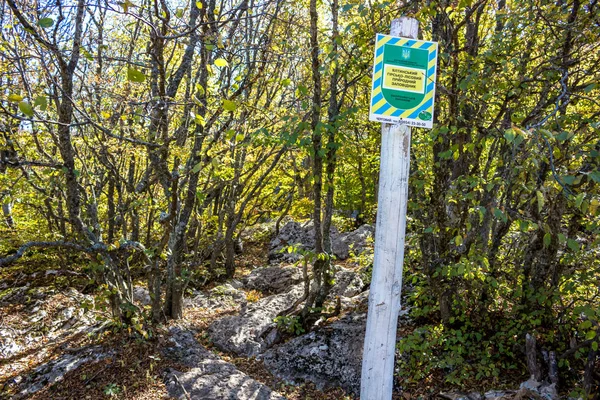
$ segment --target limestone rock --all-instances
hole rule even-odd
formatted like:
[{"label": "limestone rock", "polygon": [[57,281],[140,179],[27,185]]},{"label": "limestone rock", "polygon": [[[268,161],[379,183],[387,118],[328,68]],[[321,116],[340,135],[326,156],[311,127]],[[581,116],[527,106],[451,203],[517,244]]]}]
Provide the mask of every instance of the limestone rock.
[{"label": "limestone rock", "polygon": [[275,294],[286,292],[294,285],[302,282],[302,274],[299,267],[291,266],[287,267],[271,266],[270,267],[260,268],[254,270],[247,276],[243,278],[244,287],[248,290],[257,290],[264,293]]},{"label": "limestone rock", "polygon": [[375,230],[373,226],[368,224],[366,224],[361,226],[354,231],[342,234],[340,239],[344,242],[350,247],[351,247],[354,254],[359,254],[365,251],[369,246],[371,242],[369,238],[373,239]]},{"label": "limestone rock", "polygon": [[275,325],[273,321],[278,314],[291,306],[303,293],[303,285],[301,284],[293,287],[289,292],[265,297],[254,303],[249,304],[238,316],[227,316],[211,324],[208,329],[208,334],[215,346],[221,350],[250,357],[255,356],[263,352],[272,345],[276,337],[268,334]]},{"label": "limestone rock", "polygon": [[[314,238],[314,226],[311,222],[305,225],[299,223],[294,221],[290,221],[281,229],[278,235],[271,240],[269,248],[269,260],[272,262],[297,262],[301,256],[293,252],[289,253],[285,250],[290,246],[296,246],[303,250],[314,250],[315,243]],[[338,259],[343,260],[348,258],[351,250],[356,254],[362,253],[369,245],[369,237],[373,237],[374,229],[372,225],[363,225],[354,231],[342,234],[333,226],[330,231],[332,247],[332,252]]]},{"label": "limestone rock", "polygon": [[232,285],[231,283],[221,285],[217,286],[205,293],[203,292],[196,292],[193,297],[184,299],[184,303],[186,307],[196,307],[210,309],[245,307],[246,302],[246,294]]},{"label": "limestone rock", "polygon": [[111,353],[106,351],[100,346],[92,346],[94,347],[84,348],[74,353],[66,353],[57,359],[37,367],[33,372],[22,384],[23,388],[15,398],[19,399],[28,397],[46,386],[63,380],[66,374],[74,370],[84,363],[92,362],[96,362],[109,357]]},{"label": "limestone rock", "polygon": [[165,349],[165,355],[172,358],[192,368],[184,373],[172,370],[167,373],[165,382],[170,397],[178,399],[187,399],[186,393],[191,399],[214,400],[285,400],[285,398],[272,391],[271,389],[238,370],[233,365],[222,360],[204,348],[196,341],[192,332],[175,327],[171,328],[169,341],[173,345]]},{"label": "limestone rock", "polygon": [[362,292],[365,285],[358,273],[341,267],[335,274],[334,278],[335,282],[334,286],[331,288],[330,295],[332,297],[340,296],[345,297],[353,297],[358,295]]},{"label": "limestone rock", "polygon": [[298,261],[301,257],[297,254],[293,252],[289,253],[285,250],[290,246],[296,246],[300,249],[305,250],[310,250],[314,249],[314,233],[299,223],[294,221],[290,221],[281,228],[277,236],[272,239],[269,245],[269,260],[272,262],[287,262],[289,263]]},{"label": "limestone rock", "polygon": [[484,399],[487,400],[508,400],[513,398],[515,394],[515,391],[508,391],[493,390],[486,392],[484,395]]},{"label": "limestone rock", "polygon": [[140,303],[143,306],[150,305],[151,303],[151,298],[148,289],[141,286],[135,286],[133,289],[133,298],[134,302]]},{"label": "limestone rock", "polygon": [[300,336],[269,350],[262,356],[266,368],[275,375],[289,382],[309,381],[314,383],[320,389],[339,386],[349,392],[357,394],[360,389],[361,364],[366,321],[366,314],[348,314],[340,320],[316,330],[306,335]]},{"label": "limestone rock", "polygon": [[439,396],[446,399],[451,400],[482,400],[483,396],[479,393],[475,392],[468,393],[460,392],[449,392],[447,393],[440,393]]}]

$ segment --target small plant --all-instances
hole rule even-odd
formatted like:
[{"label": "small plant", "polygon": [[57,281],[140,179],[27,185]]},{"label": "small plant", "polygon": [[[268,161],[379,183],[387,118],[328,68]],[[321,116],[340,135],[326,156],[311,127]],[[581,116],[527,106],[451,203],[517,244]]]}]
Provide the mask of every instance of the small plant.
[{"label": "small plant", "polygon": [[212,293],[218,296],[222,296],[226,295],[227,289],[224,285],[219,285],[221,286],[217,286],[212,289]]},{"label": "small plant", "polygon": [[279,316],[274,319],[274,321],[277,325],[278,329],[287,332],[291,334],[299,335],[305,332],[300,321],[300,317],[296,316]]},{"label": "small plant", "polygon": [[246,300],[251,303],[255,303],[256,302],[262,298],[262,293],[256,290],[252,290],[246,293]]},{"label": "small plant", "polygon": [[111,397],[116,397],[121,391],[120,387],[117,385],[113,383],[109,383],[111,384],[106,385],[103,390],[104,394]]}]

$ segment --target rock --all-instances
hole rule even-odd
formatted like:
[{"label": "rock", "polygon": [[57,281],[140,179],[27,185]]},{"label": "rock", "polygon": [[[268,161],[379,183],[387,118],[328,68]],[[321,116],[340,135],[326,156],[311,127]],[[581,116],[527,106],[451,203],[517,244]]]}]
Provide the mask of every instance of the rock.
[{"label": "rock", "polygon": [[20,332],[9,329],[0,329],[0,358],[5,360],[19,353],[23,348],[17,341],[17,336]]},{"label": "rock", "polygon": [[34,371],[22,384],[24,387],[15,398],[17,399],[26,398],[48,385],[50,385],[63,380],[65,375],[85,363],[92,362],[96,362],[108,358],[112,354],[106,351],[102,346],[92,346],[94,347],[84,348],[74,353],[65,353],[59,358],[37,367]]},{"label": "rock", "polygon": [[183,373],[176,371],[171,371],[168,375],[165,383],[170,397],[184,400],[188,398],[202,400],[285,400],[284,397],[272,391],[269,387],[258,382],[236,368],[231,364],[221,360],[206,359],[189,371]]},{"label": "rock", "polygon": [[64,319],[65,320],[69,320],[72,318],[73,318],[75,311],[75,307],[70,307],[63,309],[60,313],[60,317]]},{"label": "rock", "polygon": [[528,392],[526,391],[532,392],[548,400],[555,400],[559,398],[559,396],[555,384],[549,384],[545,382],[538,382],[533,377],[528,380],[522,383],[521,383],[519,387],[521,391]]},{"label": "rock", "polygon": [[134,302],[140,303],[143,306],[150,305],[151,303],[151,297],[149,292],[147,288],[140,286],[135,286],[133,289],[133,298]]},{"label": "rock", "polygon": [[353,253],[357,255],[363,252],[371,245],[375,230],[373,226],[368,224],[364,224],[358,228],[354,231],[342,234],[340,239],[350,247]]},{"label": "rock", "polygon": [[302,296],[304,289],[302,284],[294,286],[288,293],[272,295],[261,299],[254,303],[250,303],[240,315],[232,316],[227,316],[216,321],[210,325],[207,332],[215,346],[221,350],[249,357],[258,355],[268,349],[277,337],[270,334],[271,328],[275,326],[274,319],[280,312],[284,311]]},{"label": "rock", "polygon": [[257,290],[264,293],[275,294],[286,292],[294,285],[302,282],[302,274],[299,268],[294,266],[284,267],[272,266],[270,267],[260,268],[253,270],[250,274],[243,278],[243,284],[247,290]]},{"label": "rock", "polygon": [[36,323],[42,320],[47,317],[48,313],[44,310],[39,310],[39,311],[35,313],[29,318],[29,322],[32,323]]},{"label": "rock", "polygon": [[294,252],[290,253],[286,251],[288,246],[296,246],[302,250],[310,250],[314,249],[314,234],[297,222],[293,221],[290,221],[281,228],[277,236],[272,239],[269,245],[269,260],[272,262],[286,262],[290,263],[300,260],[301,256]]},{"label": "rock", "polygon": [[543,397],[548,400],[557,400],[559,397],[559,395],[556,388],[556,384],[552,383],[554,384],[546,385],[542,386],[539,390],[539,394]]},{"label": "rock", "polygon": [[439,396],[446,399],[451,400],[482,400],[483,396],[479,393],[475,392],[470,393],[456,392],[450,392],[448,393],[440,393]]},{"label": "rock", "polygon": [[194,297],[184,300],[185,307],[196,307],[210,309],[246,307],[245,306],[247,302],[246,295],[243,291],[239,290],[229,283],[215,287],[206,293],[200,292],[196,292]]},{"label": "rock", "polygon": [[218,359],[218,357],[203,347],[195,338],[195,332],[177,326],[169,327],[169,343],[171,344],[163,349],[163,355],[189,367],[194,367],[204,360],[207,359]]},{"label": "rock", "polygon": [[484,395],[485,400],[508,400],[513,398],[515,394],[515,391],[506,391],[493,390],[486,392]]},{"label": "rock", "polygon": [[330,295],[332,297],[340,296],[345,297],[353,297],[361,293],[365,285],[358,273],[341,267],[335,274],[334,278],[335,282],[334,286],[331,288]]},{"label": "rock", "polygon": [[[314,250],[314,225],[310,222],[304,226],[294,221],[290,221],[282,228],[277,236],[271,240],[269,248],[269,260],[272,262],[295,262],[300,260],[301,256],[295,253],[287,253],[288,246],[294,245],[303,250]],[[348,258],[351,250],[355,254],[361,254],[369,245],[369,237],[373,237],[374,229],[372,225],[363,225],[354,231],[342,234],[333,226],[330,231],[332,246],[332,252],[338,259],[343,260]]]},{"label": "rock", "polygon": [[349,245],[343,240],[343,236],[339,234],[337,230],[332,228],[331,233],[331,250],[337,259],[344,260],[349,257],[350,249]]},{"label": "rock", "polygon": [[329,325],[318,329],[306,335],[297,337],[266,352],[262,358],[267,369],[275,375],[289,382],[308,381],[313,382],[320,390],[330,387],[338,386],[349,392],[358,394],[360,387],[360,376],[366,320],[366,314],[348,314],[341,319]]},{"label": "rock", "polygon": [[363,292],[356,296],[352,297],[340,297],[341,302],[342,310],[346,311],[347,310],[352,310],[356,312],[366,312],[368,308],[368,303],[369,290]]},{"label": "rock", "polygon": [[266,386],[254,380],[231,364],[222,360],[199,344],[194,337],[193,333],[174,326],[170,331],[170,341],[174,346],[165,349],[165,355],[193,368],[184,373],[170,369],[165,379],[166,386],[170,397],[180,399],[186,399],[186,393],[191,399],[214,400],[224,399],[229,400],[285,400],[285,398],[279,395]]},{"label": "rock", "polygon": [[532,378],[520,384],[519,388],[522,389],[526,389],[534,391],[537,391],[540,386],[542,385],[541,383],[536,381],[536,380]]},{"label": "rock", "polygon": [[234,279],[233,279],[228,282],[234,289],[239,289],[243,288],[244,285],[243,284],[241,281]]}]

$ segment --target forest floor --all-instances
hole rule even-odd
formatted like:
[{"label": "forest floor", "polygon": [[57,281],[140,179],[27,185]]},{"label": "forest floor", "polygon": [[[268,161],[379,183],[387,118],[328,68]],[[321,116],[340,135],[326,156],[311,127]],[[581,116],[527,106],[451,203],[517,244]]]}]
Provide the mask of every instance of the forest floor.
[{"label": "forest floor", "polygon": [[[88,279],[60,254],[40,254],[24,260],[0,271],[0,344],[10,355],[0,354],[0,398],[61,399],[95,399],[108,398],[131,399],[158,399],[169,398],[163,378],[169,369],[184,371],[190,368],[161,356],[161,351],[167,344],[169,327],[182,321],[152,328],[152,338],[143,339],[135,330],[107,327],[109,314],[104,310],[92,309],[93,296],[83,294],[90,290]],[[204,335],[199,334],[196,339],[224,360],[233,364],[241,371],[291,400],[302,399],[340,399],[347,395],[341,389],[318,390],[312,382],[293,386],[275,377],[257,359],[234,356],[217,350]],[[32,395],[19,396],[22,383],[39,368],[79,349],[91,348],[96,346],[110,350],[110,355],[103,359],[86,362],[67,373],[56,382],[50,382]],[[183,324],[194,326],[200,333],[218,318],[234,313],[235,309],[209,309],[187,308],[185,314]],[[248,274],[253,267],[267,264],[264,243],[249,243],[244,254],[237,259],[239,277]],[[75,321],[86,329],[69,326],[70,314],[82,314],[82,310],[86,312],[86,321]]]},{"label": "forest floor", "polygon": [[[85,274],[78,270],[60,254],[38,254],[0,271],[0,398],[63,399],[95,399],[108,398],[131,399],[161,399],[170,397],[164,380],[171,370],[186,372],[190,367],[164,356],[163,351],[169,344],[169,328],[181,326],[194,330],[198,342],[223,360],[234,365],[238,370],[291,400],[310,399],[316,400],[351,399],[355,397],[338,387],[320,391],[314,383],[308,382],[292,385],[273,375],[260,360],[232,354],[218,350],[204,332],[217,319],[236,314],[239,310],[237,306],[214,308],[188,307],[185,311],[184,320],[150,328],[145,326],[147,337],[143,338],[135,329],[110,326],[107,311],[94,307],[93,288]],[[244,253],[237,258],[238,280],[259,266],[267,265],[268,241],[246,242]],[[46,365],[66,358],[72,365],[71,369],[57,380],[44,381],[35,393],[25,395],[21,391],[25,384]],[[444,385],[443,377],[432,376],[417,386],[406,387],[404,392],[394,394],[395,399],[437,398]],[[71,354],[80,354],[82,350],[91,352],[79,365],[67,358]],[[253,302],[264,295],[256,291],[248,291],[245,296]],[[397,334],[406,335],[415,326],[401,325]],[[340,266],[351,269],[352,263],[340,262]],[[214,283],[202,289],[205,291],[218,284]]]}]

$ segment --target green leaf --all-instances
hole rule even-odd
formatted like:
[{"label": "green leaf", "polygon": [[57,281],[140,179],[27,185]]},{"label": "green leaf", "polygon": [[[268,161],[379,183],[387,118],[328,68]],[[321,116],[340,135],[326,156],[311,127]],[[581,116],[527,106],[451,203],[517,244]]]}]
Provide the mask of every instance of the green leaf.
[{"label": "green leaf", "polygon": [[594,171],[588,174],[588,175],[590,178],[598,183],[600,183],[600,171]]},{"label": "green leaf", "polygon": [[204,8],[203,7],[203,3],[200,1],[198,1],[195,3],[197,8],[200,9]]},{"label": "green leaf", "polygon": [[568,175],[564,175],[560,177],[561,180],[564,184],[571,185],[575,182],[576,176]]},{"label": "green leaf", "polygon": [[582,203],[584,199],[584,193],[580,193],[575,199],[575,205],[577,208],[581,208]]},{"label": "green leaf", "polygon": [[127,78],[128,80],[133,82],[142,83],[144,82],[146,78],[145,74],[133,68],[129,67],[128,66],[127,73]]},{"label": "green leaf", "polygon": [[177,8],[175,13],[176,17],[181,19],[183,16],[184,10],[181,8]]},{"label": "green leaf", "polygon": [[569,139],[569,132],[565,131],[563,131],[556,136],[556,140],[563,142]]},{"label": "green leaf", "polygon": [[196,114],[194,117],[194,122],[199,125],[204,126],[205,126],[206,122],[203,116]]},{"label": "green leaf", "polygon": [[589,85],[584,88],[584,92],[587,94],[588,93],[596,87],[598,85],[595,83],[593,83]]},{"label": "green leaf", "polygon": [[448,159],[452,158],[453,152],[450,148],[449,150],[442,152],[438,153],[438,157],[441,159]]},{"label": "green leaf", "polygon": [[23,97],[21,95],[15,94],[10,94],[8,97],[8,101],[13,102],[19,102],[23,100]]},{"label": "green leaf", "polygon": [[124,12],[127,13],[130,6],[131,6],[135,5],[128,0],[126,0],[123,2],[117,3],[122,7]]},{"label": "green leaf", "polygon": [[567,239],[567,246],[574,252],[575,252],[579,251],[580,247],[579,243],[575,240],[573,239]]},{"label": "green leaf", "polygon": [[495,208],[494,211],[494,216],[498,219],[502,220],[503,222],[507,222],[508,219],[507,218],[503,211],[498,208]]},{"label": "green leaf", "polygon": [[536,191],[536,194],[538,206],[538,212],[541,212],[544,206],[545,202],[544,196],[543,195],[540,191]]},{"label": "green leaf", "polygon": [[596,336],[596,331],[594,330],[589,330],[586,334],[586,340],[591,340],[595,338]]},{"label": "green leaf", "polygon": [[519,227],[519,229],[523,232],[527,232],[529,227],[529,223],[528,221],[520,220],[518,221]]},{"label": "green leaf", "polygon": [[18,105],[21,112],[30,117],[33,117],[34,113],[33,107],[28,103],[23,101]]},{"label": "green leaf", "polygon": [[228,111],[234,111],[237,109],[237,105],[234,101],[228,100],[223,100],[223,108]]},{"label": "green leaf", "polygon": [[46,111],[48,105],[47,98],[44,96],[37,96],[34,102],[34,107],[40,107],[38,108],[42,111]]},{"label": "green leaf", "polygon": [[546,233],[543,238],[543,243],[545,248],[549,247],[552,241],[552,237],[550,233]]},{"label": "green leaf", "polygon": [[592,342],[591,346],[593,351],[598,351],[598,342]]},{"label": "green leaf", "polygon": [[513,130],[512,129],[508,129],[504,132],[504,136],[508,143],[511,143],[515,138],[515,134]]},{"label": "green leaf", "polygon": [[53,26],[54,22],[55,21],[51,18],[48,17],[44,18],[43,18],[38,21],[38,25],[43,28],[49,28]]},{"label": "green leaf", "polygon": [[225,67],[229,65],[227,61],[226,60],[222,58],[219,58],[214,61],[214,64],[219,67]]},{"label": "green leaf", "polygon": [[193,173],[197,173],[201,170],[202,166],[202,163],[197,163],[199,164],[196,164],[193,168],[191,172]]},{"label": "green leaf", "polygon": [[85,49],[83,47],[81,50],[82,55],[88,60],[91,61],[95,60],[94,59],[91,53]]},{"label": "green leaf", "polygon": [[286,87],[290,85],[291,83],[291,79],[287,78],[286,78],[281,81],[281,82],[284,87]]}]

